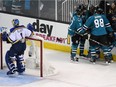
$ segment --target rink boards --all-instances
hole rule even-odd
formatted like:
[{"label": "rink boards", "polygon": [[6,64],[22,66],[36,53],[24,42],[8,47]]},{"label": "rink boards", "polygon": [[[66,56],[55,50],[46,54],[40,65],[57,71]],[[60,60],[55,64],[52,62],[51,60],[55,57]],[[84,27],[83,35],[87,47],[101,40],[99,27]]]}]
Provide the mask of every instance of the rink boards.
[{"label": "rink boards", "polygon": [[[71,45],[70,38],[67,38],[67,36],[69,24],[60,23],[58,22],[45,20],[32,18],[20,16],[12,15],[10,14],[0,13],[0,19],[1,21],[0,26],[5,27],[7,27],[8,31],[12,26],[12,20],[15,19],[19,19],[20,23],[20,25],[25,25],[25,27],[28,23],[32,23],[34,26],[36,30],[37,34],[37,36],[39,36],[43,38],[44,40],[44,46],[45,48],[49,48],[51,49],[63,51],[68,52],[70,52],[70,47]],[[87,54],[87,52],[89,45],[88,41],[86,41],[85,46],[85,54]],[[116,55],[115,57],[116,51],[115,47],[112,51],[112,52],[114,55],[114,60],[116,60]]]}]

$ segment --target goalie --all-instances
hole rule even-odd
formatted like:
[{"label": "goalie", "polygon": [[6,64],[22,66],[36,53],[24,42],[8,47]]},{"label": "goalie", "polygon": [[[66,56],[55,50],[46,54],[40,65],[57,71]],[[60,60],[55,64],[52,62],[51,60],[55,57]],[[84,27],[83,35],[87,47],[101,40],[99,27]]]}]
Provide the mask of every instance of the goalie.
[{"label": "goalie", "polygon": [[26,42],[25,38],[27,37],[31,37],[33,34],[33,30],[34,30],[33,26],[29,23],[27,27],[26,29],[26,27],[22,25],[20,27],[19,22],[19,20],[17,19],[13,19],[12,24],[13,24],[13,28],[10,29],[10,33],[8,34],[5,32],[4,32],[2,37],[3,41],[6,41],[7,43],[11,43],[12,45],[8,51],[7,50],[5,58],[7,66],[9,70],[7,73],[7,75],[15,75],[16,72],[18,72],[18,74],[22,74],[25,70],[24,59],[23,59],[25,48],[26,50]]}]

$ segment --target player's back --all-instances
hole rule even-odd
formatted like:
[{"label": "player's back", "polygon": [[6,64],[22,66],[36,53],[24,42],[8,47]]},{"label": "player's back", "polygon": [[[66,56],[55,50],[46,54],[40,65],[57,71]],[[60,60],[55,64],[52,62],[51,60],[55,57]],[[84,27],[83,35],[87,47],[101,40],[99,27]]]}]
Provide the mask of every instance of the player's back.
[{"label": "player's back", "polygon": [[31,31],[24,27],[19,27],[15,28],[13,31],[12,29],[12,33],[11,31],[9,36],[12,41],[19,40],[21,40],[25,38],[25,37],[29,37],[31,35]]},{"label": "player's back", "polygon": [[93,14],[95,15],[89,17],[85,24],[85,26],[89,27],[90,29],[91,27],[91,32],[92,34],[97,36],[102,35],[103,35],[107,34],[106,27],[105,28],[106,22],[105,23],[106,20],[104,15],[97,14]]},{"label": "player's back", "polygon": [[26,48],[26,42],[25,38],[31,36],[32,32],[26,28],[24,27],[19,27],[12,29],[12,32],[10,32],[8,39],[12,44],[12,47],[11,48],[15,50],[17,53],[21,53],[22,55],[22,53]]}]

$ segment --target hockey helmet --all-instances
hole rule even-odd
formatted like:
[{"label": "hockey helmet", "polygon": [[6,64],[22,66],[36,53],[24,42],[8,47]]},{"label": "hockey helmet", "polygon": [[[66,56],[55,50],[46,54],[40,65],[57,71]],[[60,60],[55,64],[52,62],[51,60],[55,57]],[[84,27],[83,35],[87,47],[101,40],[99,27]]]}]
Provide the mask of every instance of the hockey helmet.
[{"label": "hockey helmet", "polygon": [[102,14],[103,13],[103,9],[98,6],[96,6],[95,9],[95,13]]},{"label": "hockey helmet", "polygon": [[13,26],[18,26],[19,24],[19,20],[17,19],[13,19],[12,22]]},{"label": "hockey helmet", "polygon": [[76,9],[76,11],[77,15],[81,15],[81,12],[82,14],[85,9],[85,7],[82,3],[81,5],[78,5]]}]

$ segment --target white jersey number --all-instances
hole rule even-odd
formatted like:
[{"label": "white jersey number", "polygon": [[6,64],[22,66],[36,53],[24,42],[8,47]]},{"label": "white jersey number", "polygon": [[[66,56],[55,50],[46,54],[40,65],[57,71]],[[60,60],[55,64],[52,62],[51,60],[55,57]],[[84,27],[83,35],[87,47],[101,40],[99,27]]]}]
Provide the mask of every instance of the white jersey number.
[{"label": "white jersey number", "polygon": [[104,27],[104,20],[102,19],[95,19],[94,22],[96,28],[103,27]]}]

